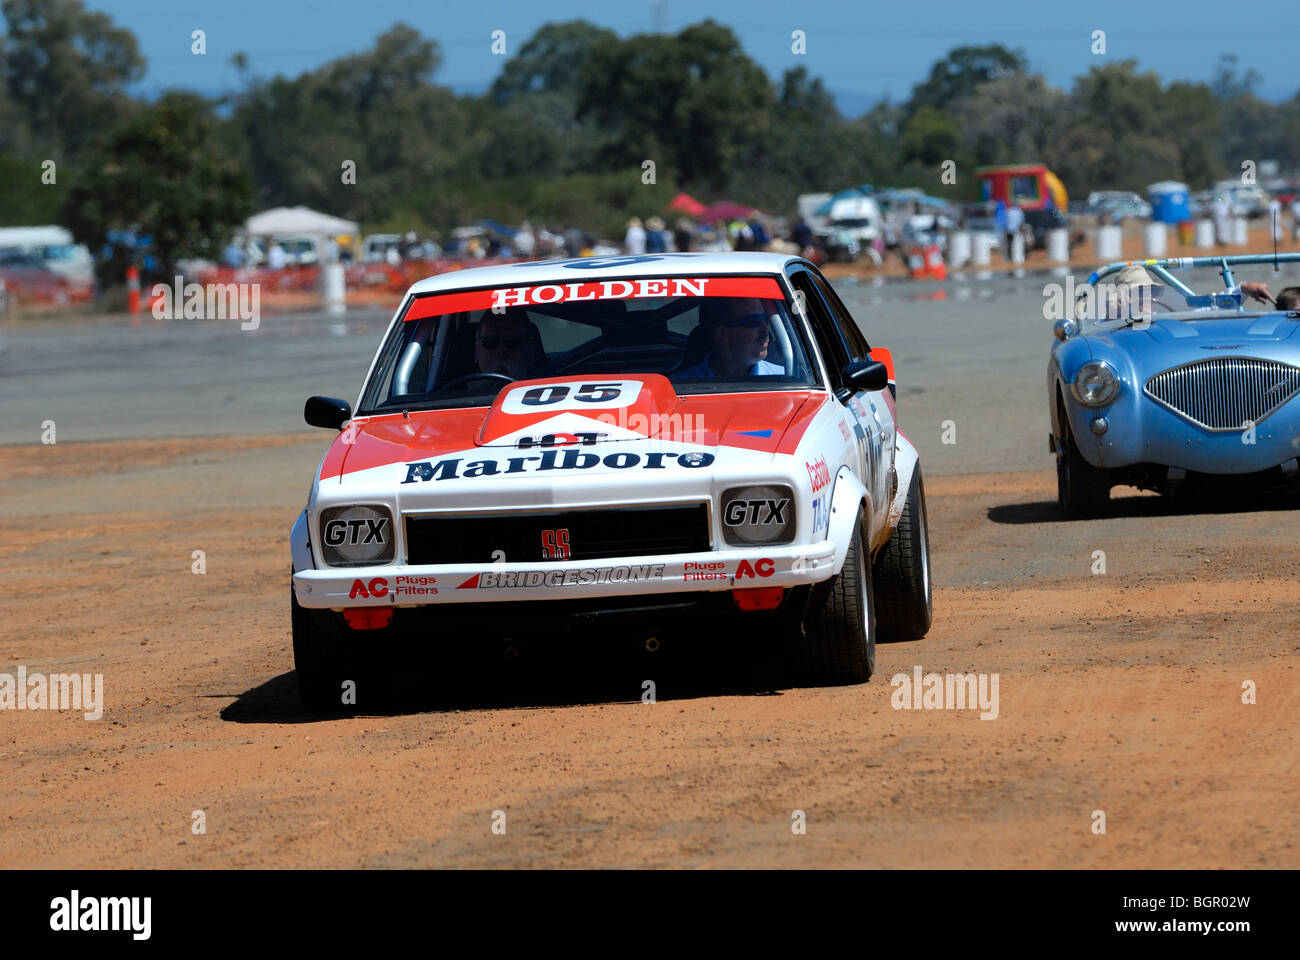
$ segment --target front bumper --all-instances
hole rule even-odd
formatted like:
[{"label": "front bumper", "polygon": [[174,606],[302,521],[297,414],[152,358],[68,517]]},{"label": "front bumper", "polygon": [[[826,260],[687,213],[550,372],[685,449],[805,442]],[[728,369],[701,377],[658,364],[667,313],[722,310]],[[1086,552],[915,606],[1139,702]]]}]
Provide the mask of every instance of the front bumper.
[{"label": "front bumper", "polygon": [[789,545],[760,551],[753,548],[658,557],[480,565],[470,564],[427,566],[391,565],[350,568],[307,569],[294,572],[293,583],[297,602],[304,608],[327,609],[385,606],[415,606],[503,601],[528,601],[702,592],[760,587],[800,587],[828,579],[834,574],[835,542],[826,540],[809,545]]}]

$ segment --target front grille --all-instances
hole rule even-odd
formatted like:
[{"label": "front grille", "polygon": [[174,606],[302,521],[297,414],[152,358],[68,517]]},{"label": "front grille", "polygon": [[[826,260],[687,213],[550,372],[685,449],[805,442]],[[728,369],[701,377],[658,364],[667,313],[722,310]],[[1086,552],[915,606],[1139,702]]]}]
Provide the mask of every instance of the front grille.
[{"label": "front grille", "polygon": [[1146,394],[1188,420],[1211,431],[1239,431],[1266,418],[1300,390],[1300,367],[1278,362],[1244,358],[1216,358],[1196,362],[1167,370],[1152,377],[1145,386]]},{"label": "front grille", "polygon": [[609,558],[704,552],[711,550],[708,504],[694,503],[537,513],[430,515],[409,515],[405,518],[408,564],[416,565],[507,562],[518,563],[552,560],[561,563]]}]

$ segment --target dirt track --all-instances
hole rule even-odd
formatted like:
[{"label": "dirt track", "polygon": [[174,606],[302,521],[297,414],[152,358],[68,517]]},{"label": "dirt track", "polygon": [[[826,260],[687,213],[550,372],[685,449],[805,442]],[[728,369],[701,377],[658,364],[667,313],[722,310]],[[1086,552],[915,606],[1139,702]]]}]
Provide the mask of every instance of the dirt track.
[{"label": "dirt track", "polygon": [[[287,619],[287,534],[325,439],[309,434],[0,447],[6,511],[0,548],[0,670],[102,672],[107,702],[101,721],[48,711],[0,713],[0,865],[19,867],[342,866],[586,866],[1141,867],[1300,866],[1294,787],[1300,775],[1299,549],[1294,512],[1267,503],[1239,513],[1180,513],[1156,497],[1125,497],[1110,520],[1058,523],[1049,472],[932,476],[929,485],[937,624],[922,643],[879,647],[876,676],[865,686],[831,689],[737,689],[734,676],[693,674],[673,687],[671,652],[634,655],[577,688],[556,691],[546,671],[529,663],[510,668],[508,692],[464,708],[313,721],[298,710]],[[999,717],[982,721],[974,711],[891,709],[891,675],[923,671],[998,673]],[[640,703],[641,681],[665,674],[659,703]],[[793,810],[806,812],[807,835],[791,833]],[[207,574],[191,573],[194,549],[206,551]],[[1257,684],[1258,705],[1241,704],[1245,680]],[[1105,810],[1107,835],[1093,835],[1093,810]],[[1093,550],[1106,551],[1107,573],[1093,575]],[[205,811],[207,834],[191,833],[193,811]],[[506,811],[506,834],[492,833],[493,811]]]}]

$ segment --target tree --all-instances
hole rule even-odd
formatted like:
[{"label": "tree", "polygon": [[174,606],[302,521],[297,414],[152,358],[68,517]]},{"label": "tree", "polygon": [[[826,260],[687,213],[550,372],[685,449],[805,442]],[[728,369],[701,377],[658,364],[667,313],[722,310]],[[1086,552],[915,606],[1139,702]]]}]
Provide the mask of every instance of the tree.
[{"label": "tree", "polygon": [[1077,78],[1070,96],[1069,119],[1064,136],[1052,142],[1044,159],[1071,190],[1112,188],[1141,191],[1152,183],[1181,173],[1179,149],[1169,134],[1160,79],[1152,72],[1138,73],[1133,59],[1091,68],[1089,73]]},{"label": "tree", "polygon": [[683,185],[716,189],[729,182],[741,166],[745,150],[767,132],[775,99],[771,84],[762,68],[745,54],[732,30],[709,19],[672,35],[646,34],[600,43],[582,69],[578,117],[591,117],[613,136],[597,162],[607,166],[638,166],[647,158],[669,168],[673,176]]},{"label": "tree", "polygon": [[926,106],[947,110],[957,101],[969,95],[980,85],[990,80],[1023,72],[1027,69],[1027,63],[1022,52],[1009,50],[998,43],[984,46],[964,46],[955,48],[943,59],[934,64],[926,80],[915,86],[904,112],[909,116]]},{"label": "tree", "polygon": [[491,89],[491,96],[498,105],[504,106],[530,94],[561,93],[575,99],[580,90],[582,70],[595,51],[602,45],[618,41],[614,31],[596,26],[582,19],[565,22],[545,24],[528,39],[515,56],[507,60]]},{"label": "tree", "polygon": [[[223,135],[209,102],[194,94],[169,92],[153,105],[141,106],[105,137],[88,146],[78,176],[69,189],[61,218],[77,239],[95,251],[103,248],[111,231],[131,231],[151,237],[161,277],[170,278],[180,257],[205,255],[211,259],[230,233],[253,211],[254,188],[248,173],[227,150],[228,135]],[[124,263],[114,261],[101,265],[101,280],[117,282]]]},{"label": "tree", "polygon": [[442,59],[436,43],[405,24],[397,24],[378,37],[371,49],[326,63],[318,69],[291,79],[252,80],[235,101],[234,122],[265,204],[304,204],[358,219],[387,217],[395,196],[433,181],[457,175],[474,164],[465,106],[449,89],[432,84],[432,77]]},{"label": "tree", "polygon": [[135,37],[130,31],[116,26],[107,14],[87,11],[79,0],[3,0],[0,6],[7,24],[8,35],[0,38],[4,84],[12,101],[25,113],[31,132],[41,149],[64,149],[73,154],[94,135],[107,130],[129,107],[126,88],[144,74],[145,62],[139,53]]},{"label": "tree", "polygon": [[1061,134],[1068,106],[1068,95],[1052,86],[1041,75],[1020,73],[989,80],[977,87],[954,108],[960,124],[963,144],[977,165],[986,165],[1037,161],[1046,156],[1052,143]]}]

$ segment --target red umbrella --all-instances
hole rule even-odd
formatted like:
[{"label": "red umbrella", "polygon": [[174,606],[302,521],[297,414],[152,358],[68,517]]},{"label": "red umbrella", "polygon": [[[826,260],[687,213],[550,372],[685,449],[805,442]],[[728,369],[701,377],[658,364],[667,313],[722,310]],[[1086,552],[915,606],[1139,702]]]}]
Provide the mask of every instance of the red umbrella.
[{"label": "red umbrella", "polygon": [[711,222],[721,220],[748,219],[757,212],[754,208],[745,206],[729,201],[721,201],[704,209],[698,216],[702,221]]},{"label": "red umbrella", "polygon": [[683,192],[678,194],[669,205],[669,209],[680,211],[694,217],[697,217],[708,208],[687,194]]}]

